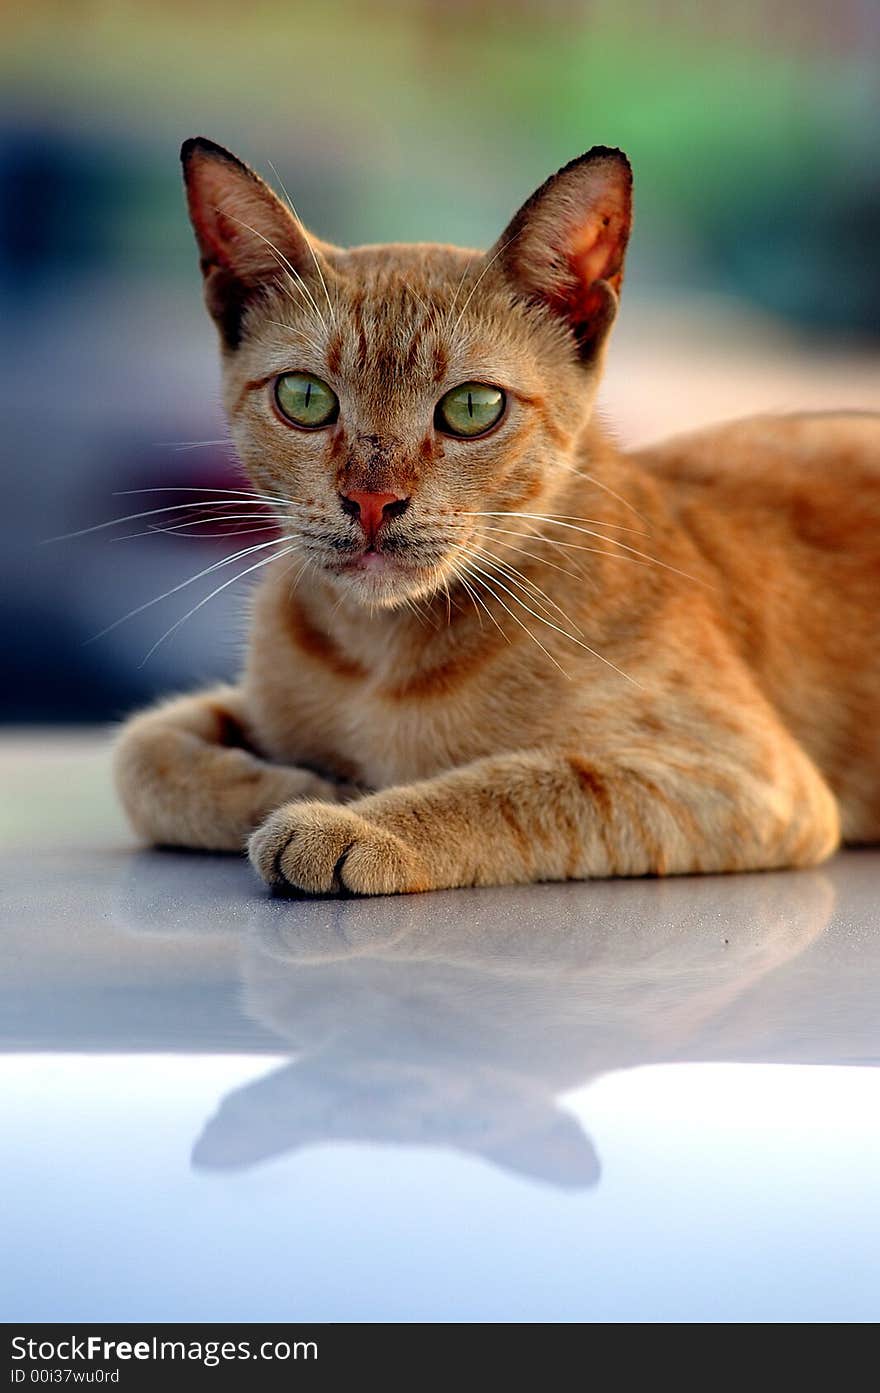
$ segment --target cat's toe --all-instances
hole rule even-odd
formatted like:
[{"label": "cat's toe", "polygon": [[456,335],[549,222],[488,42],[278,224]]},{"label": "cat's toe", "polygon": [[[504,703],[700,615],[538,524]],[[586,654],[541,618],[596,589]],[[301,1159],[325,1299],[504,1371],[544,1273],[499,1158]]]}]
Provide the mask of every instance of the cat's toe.
[{"label": "cat's toe", "polygon": [[336,869],[356,836],[360,820],[340,807],[316,802],[300,802],[286,805],[274,812],[251,836],[248,848],[252,864],[267,884],[275,890],[293,889],[312,894],[326,894],[340,891],[341,885]]},{"label": "cat's toe", "polygon": [[350,893],[360,895],[378,895],[421,892],[432,888],[431,879],[421,858],[395,835],[360,819],[362,828],[340,859],[337,870],[341,888]]},{"label": "cat's toe", "polygon": [[275,890],[294,890],[308,894],[350,894],[369,895],[411,892],[428,888],[423,869],[414,854],[395,836],[377,827],[346,808],[320,803],[299,803],[286,806],[273,813],[249,839],[249,856],[255,868],[267,884]]}]

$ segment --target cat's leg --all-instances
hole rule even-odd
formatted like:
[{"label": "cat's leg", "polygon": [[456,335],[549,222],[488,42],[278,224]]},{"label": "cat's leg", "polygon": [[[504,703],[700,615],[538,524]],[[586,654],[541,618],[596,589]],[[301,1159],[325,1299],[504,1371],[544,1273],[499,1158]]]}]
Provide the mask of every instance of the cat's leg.
[{"label": "cat's leg", "polygon": [[737,755],[715,756],[712,735],[653,751],[628,749],[594,755],[574,750],[531,751],[487,758],[426,781],[373,794],[341,809],[312,801],[279,809],[251,836],[249,856],[269,885],[315,892],[393,893],[452,887],[615,876],[736,871],[817,864],[839,844],[837,802],[814,765],[780,726],[770,741]]},{"label": "cat's leg", "polygon": [[271,764],[250,749],[243,693],[232,687],[219,687],[205,692],[169,701],[135,716],[123,727],[115,752],[115,777],[121,800],[137,833],[153,843],[211,850],[242,850],[249,833],[273,810],[295,798],[318,798],[331,802],[352,795],[352,790],[305,769]]}]

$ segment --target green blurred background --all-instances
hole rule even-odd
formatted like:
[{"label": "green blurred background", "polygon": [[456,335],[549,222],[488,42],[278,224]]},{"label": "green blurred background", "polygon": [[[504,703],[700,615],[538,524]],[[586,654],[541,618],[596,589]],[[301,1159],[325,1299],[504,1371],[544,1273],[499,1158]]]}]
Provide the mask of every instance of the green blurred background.
[{"label": "green blurred background", "polygon": [[637,217],[621,317],[603,401],[625,442],[752,410],[879,405],[880,8],[874,0],[738,5],[431,0],[402,3],[119,3],[60,2],[0,11],[0,292],[4,301],[0,385],[6,502],[0,576],[5,609],[0,634],[7,663],[0,718],[24,722],[106,720],[160,690],[235,670],[244,623],[243,601],[232,586],[141,666],[152,641],[200,595],[199,586],[145,612],[95,644],[85,640],[115,618],[218,558],[228,540],[160,535],[115,540],[127,527],[45,547],[40,540],[130,511],[117,490],[238,483],[218,406],[214,334],[202,310],[196,259],[182,201],[176,152],[183,137],[200,132],[230,147],[270,177],[275,166],[307,224],[332,241],[443,240],[485,246],[545,175],[595,142],[622,146],[636,167]]}]

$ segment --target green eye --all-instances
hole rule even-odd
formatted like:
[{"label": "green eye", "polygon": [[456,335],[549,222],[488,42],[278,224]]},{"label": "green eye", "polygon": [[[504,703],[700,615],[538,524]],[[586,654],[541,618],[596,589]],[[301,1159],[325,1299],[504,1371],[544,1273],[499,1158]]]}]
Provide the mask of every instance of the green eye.
[{"label": "green eye", "polygon": [[339,406],[338,399],[328,385],[315,376],[305,373],[289,373],[279,377],[275,384],[275,398],[279,409],[286,418],[297,425],[307,428],[317,428],[325,426],[336,420]]},{"label": "green eye", "polygon": [[454,388],[445,394],[438,404],[435,415],[435,423],[438,429],[456,435],[466,437],[476,437],[487,431],[501,418],[505,405],[504,393],[497,388],[481,383],[469,382]]}]

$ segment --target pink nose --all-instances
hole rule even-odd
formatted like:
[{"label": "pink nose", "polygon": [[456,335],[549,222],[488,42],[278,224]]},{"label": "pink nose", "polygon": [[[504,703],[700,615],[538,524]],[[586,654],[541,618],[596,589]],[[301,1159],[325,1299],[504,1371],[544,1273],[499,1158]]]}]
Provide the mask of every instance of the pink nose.
[{"label": "pink nose", "polygon": [[384,523],[401,515],[409,505],[410,498],[391,493],[353,491],[346,494],[340,494],[340,499],[343,509],[348,515],[358,519],[368,539],[372,541]]}]

